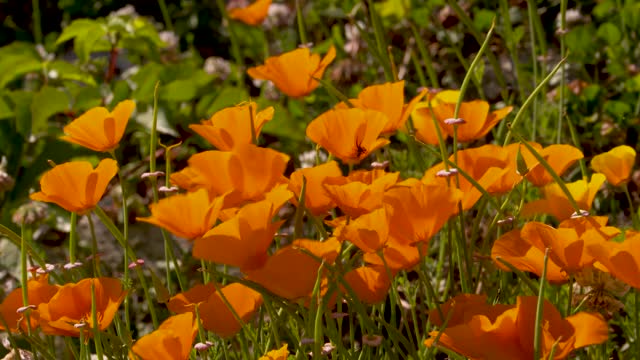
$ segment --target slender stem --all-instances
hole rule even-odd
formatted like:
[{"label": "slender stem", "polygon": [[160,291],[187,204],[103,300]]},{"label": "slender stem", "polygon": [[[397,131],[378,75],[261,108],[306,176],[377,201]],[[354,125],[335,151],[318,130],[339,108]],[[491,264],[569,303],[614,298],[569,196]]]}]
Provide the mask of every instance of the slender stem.
[{"label": "slender stem", "polygon": [[[21,271],[21,278],[22,286],[21,290],[22,294],[23,306],[25,307],[29,305],[28,294],[28,281],[27,260],[27,256],[26,245],[28,241],[28,232],[27,227],[23,222],[21,229],[21,253],[20,257]],[[30,309],[25,309],[25,315],[27,327],[27,334],[31,337],[32,333],[29,313]]]},{"label": "slender stem", "polygon": [[41,15],[40,11],[39,0],[32,0],[32,14],[33,30],[34,40],[36,44],[43,44],[43,36],[41,28]]},{"label": "slender stem", "polygon": [[308,43],[304,21],[304,17],[302,9],[301,0],[295,0],[296,16],[297,23],[300,42],[302,44],[306,44]]},{"label": "slender stem", "polygon": [[[560,71],[560,95],[558,114],[558,118],[557,137],[556,142],[561,144],[562,125],[565,109],[564,110],[565,102],[565,67],[563,66]],[[566,56],[565,33],[567,24],[566,23],[566,18],[567,0],[561,0],[561,14],[560,12],[561,25],[559,30],[560,44],[560,55],[562,59]]]},{"label": "slender stem", "polygon": [[[537,7],[531,0],[527,0],[527,4],[529,20],[529,29],[531,40],[531,46],[533,73],[533,87],[537,83],[538,77],[538,64],[536,46],[536,38],[534,22],[534,10],[537,11]],[[536,136],[537,124],[537,96],[533,96],[532,117],[532,122],[531,141],[535,141]]]},{"label": "slender stem", "polygon": [[76,226],[77,228],[77,213],[71,212],[70,222],[70,226],[69,249],[69,260],[72,264],[76,262],[77,239]]},{"label": "slender stem", "polygon": [[99,266],[99,260],[97,240],[95,233],[95,230],[93,220],[91,214],[87,215],[90,231],[92,239],[92,261],[93,265],[94,277],[101,277],[101,272]]},{"label": "slender stem", "polygon": [[173,27],[171,19],[165,0],[158,0],[158,4],[160,8],[162,14],[166,29],[170,31],[173,31]]},{"label": "slender stem", "polygon": [[93,279],[91,283],[91,305],[92,327],[97,358],[101,360],[103,359],[101,336],[98,319],[97,310],[95,288],[95,279]]},{"label": "slender stem", "polygon": [[231,45],[231,52],[233,56],[237,66],[238,70],[236,74],[236,81],[237,85],[242,86],[244,83],[244,72],[242,69],[243,63],[238,40],[237,35],[234,28],[234,24],[233,20],[229,17],[226,9],[224,0],[216,0],[216,3],[223,17],[227,23],[229,33],[229,37]]},{"label": "slender stem", "polygon": [[542,342],[542,324],[543,318],[544,296],[544,292],[546,279],[547,269],[549,254],[549,248],[546,248],[545,251],[542,275],[541,275],[538,293],[537,307],[536,314],[534,332],[534,359],[540,359],[542,348],[541,350]]},{"label": "slender stem", "polygon": [[633,226],[634,229],[640,229],[640,220],[637,213],[634,208],[632,198],[629,192],[627,183],[626,182],[623,186],[623,187],[627,200],[629,204],[629,210],[631,214]]}]

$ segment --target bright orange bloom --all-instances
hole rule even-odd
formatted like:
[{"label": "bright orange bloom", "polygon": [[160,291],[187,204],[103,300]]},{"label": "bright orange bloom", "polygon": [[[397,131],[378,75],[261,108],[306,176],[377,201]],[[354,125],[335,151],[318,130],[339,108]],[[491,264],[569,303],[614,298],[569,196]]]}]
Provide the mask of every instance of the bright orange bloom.
[{"label": "bright orange bloom", "polygon": [[[578,149],[570,145],[560,144],[554,144],[544,148],[540,149],[539,145],[535,143],[530,143],[550,166],[559,177],[571,166],[578,160],[583,158],[583,153]],[[531,183],[538,187],[546,185],[554,181],[549,173],[538,161],[524,146],[520,146],[520,150],[523,158],[528,168],[528,172],[525,176]]]},{"label": "bright orange bloom", "polygon": [[279,209],[292,197],[292,192],[284,191],[279,199],[268,199],[243,206],[234,217],[213,228],[202,237],[195,240],[193,250],[193,256],[197,258],[239,267],[243,271],[256,269],[262,267],[267,260],[268,256],[267,252],[279,227],[283,224],[284,220],[272,222]]},{"label": "bright orange bloom", "polygon": [[391,284],[390,279],[384,266],[364,266],[351,270],[344,275],[344,279],[355,293],[360,301],[366,304],[375,304],[385,300]]},{"label": "bright orange bloom", "polygon": [[322,60],[318,54],[311,54],[309,49],[305,47],[301,48],[276,56],[267,58],[265,65],[249,68],[246,73],[253,78],[272,81],[277,88],[288,96],[296,98],[305,96],[309,94],[318,87],[319,83],[314,78],[321,79],[326,68],[334,59],[336,55],[335,49],[332,45]]},{"label": "bright orange bloom", "polygon": [[349,222],[339,233],[339,237],[341,241],[347,240],[355,245],[365,253],[376,253],[384,248],[389,240],[389,235],[390,225],[389,221],[391,209],[387,212],[387,207],[381,207],[369,213],[364,214]]},{"label": "bright orange bloom", "polygon": [[258,137],[263,126],[272,119],[274,112],[274,107],[269,107],[257,113],[257,104],[251,101],[239,105],[225,108],[212,115],[210,119],[201,121],[201,124],[193,124],[189,126],[190,128],[203,137],[211,144],[221,151],[229,151],[241,144],[252,144],[252,136]]},{"label": "bright orange bloom", "polygon": [[623,242],[594,243],[587,245],[587,252],[597,260],[607,270],[616,278],[637,289],[640,289],[640,279],[638,275],[640,272],[640,233],[635,232],[631,232],[631,235],[627,235]]},{"label": "bright orange bloom", "polygon": [[[313,240],[301,239],[296,240],[290,245],[282,248],[270,257],[262,268],[246,272],[247,279],[258,283],[276,295],[291,300],[305,299],[311,296],[318,277],[320,262],[306,252],[324,260],[330,264],[334,262],[340,249],[340,244],[334,237],[322,242]],[[323,276],[324,283],[327,277]]]},{"label": "bright orange bloom", "polygon": [[484,137],[497,123],[508,115],[513,108],[509,106],[489,113],[489,104],[485,101],[477,100],[466,102],[462,102],[460,108],[458,117],[465,122],[457,125],[447,124],[447,120],[454,117],[456,103],[460,93],[456,91],[450,91],[436,95],[431,101],[431,109],[427,105],[421,104],[416,110],[413,115],[416,129],[416,137],[422,141],[431,144],[437,144],[438,142],[435,132],[435,127],[433,123],[431,111],[433,112],[443,135],[453,136],[454,131],[454,127],[457,127],[457,139],[461,142],[467,142]]},{"label": "bright orange bloom", "polygon": [[391,237],[382,250],[382,256],[384,256],[384,262],[378,253],[364,253],[363,258],[364,262],[370,265],[381,267],[387,267],[391,270],[392,274],[396,274],[399,270],[407,270],[411,269],[418,264],[421,259],[427,255],[428,243],[422,242],[411,245],[402,244]]},{"label": "bright orange bloom", "polygon": [[450,217],[458,213],[458,203],[462,198],[462,191],[453,188],[434,185],[428,185],[417,182],[411,186],[398,186],[387,191],[384,196],[384,201],[390,214],[389,227],[391,236],[402,244],[411,245],[420,242],[427,242],[437,233]]},{"label": "bright orange bloom", "polygon": [[136,218],[136,220],[150,223],[165,229],[177,236],[189,240],[193,240],[202,236],[213,227],[217,220],[220,211],[224,202],[224,196],[219,196],[212,200],[208,192],[204,188],[199,190],[189,193],[170,196],[150,205],[151,217],[143,218]]},{"label": "bright orange bloom", "polygon": [[518,269],[534,273],[541,277],[544,261],[545,248],[550,248],[549,259],[547,266],[547,280],[554,282],[564,282],[572,275],[578,276],[585,271],[589,272],[597,259],[587,253],[586,248],[592,244],[598,244],[606,242],[620,233],[618,228],[606,226],[607,217],[582,217],[563,221],[557,229],[539,222],[528,222],[521,230],[517,229],[507,233],[495,240],[491,255],[499,268],[509,272],[509,268],[496,259],[501,258]]},{"label": "bright orange bloom", "polygon": [[330,110],[322,114],[307,125],[306,134],[311,140],[324,148],[330,153],[347,164],[355,164],[359,163],[374,151],[388,144],[390,140],[379,137],[388,120],[385,114],[377,111],[368,109],[351,108]]},{"label": "bright orange bloom", "polygon": [[616,147],[605,153],[597,155],[591,160],[591,166],[595,172],[604,174],[607,180],[611,185],[616,186],[622,185],[628,181],[631,175],[631,172],[635,162],[636,152],[634,149],[629,146],[624,145]]},{"label": "bright orange bloom", "polygon": [[166,319],[159,327],[159,328],[136,341],[131,350],[135,356],[130,356],[131,359],[154,360],[184,360],[188,359],[192,348],[191,346],[198,331],[198,327],[193,314],[189,312],[172,316]]},{"label": "bright orange bloom", "polygon": [[[77,283],[69,283],[62,286],[49,302],[40,304],[37,309],[40,316],[40,324],[44,333],[52,335],[72,336],[77,337],[81,329],[73,325],[86,322],[87,326],[81,330],[85,332],[85,336],[92,337],[94,333],[90,330],[97,326],[101,330],[105,330],[110,324],[127,292],[122,287],[121,280],[114,278],[102,277],[84,279]],[[94,285],[96,308],[98,316],[98,324],[94,324],[91,313],[92,297],[91,284]]]},{"label": "bright orange bloom", "polygon": [[[499,360],[530,359],[534,357],[534,338],[536,310],[538,298],[534,296],[519,296],[516,305],[498,305],[491,307],[483,303],[487,298],[483,295],[460,295],[448,301],[441,309],[454,312],[436,345],[456,352],[473,360],[486,359]],[[581,312],[563,319],[557,309],[545,299],[543,306],[543,322],[541,344],[541,358],[548,359],[553,348],[554,352],[553,359],[565,359],[574,349],[605,342],[608,338],[608,325],[600,314]],[[434,340],[440,331],[431,331],[430,338],[425,341],[426,347],[434,346]],[[440,319],[437,310],[431,310],[429,319]],[[480,300],[469,300],[470,296]]]},{"label": "bright orange bloom", "polygon": [[[380,84],[367,87],[360,92],[357,99],[349,99],[350,103],[355,107],[379,111],[385,114],[388,120],[381,133],[384,134],[390,134],[399,129],[403,128],[409,116],[417,104],[426,94],[428,90],[426,88],[422,91],[407,104],[404,103],[404,80],[396,82]],[[346,103],[341,103],[335,108],[348,108]]]},{"label": "bright orange bloom", "polygon": [[[534,201],[524,204],[520,215],[527,217],[539,214],[549,214],[560,220],[568,219],[576,211],[571,204],[558,184],[554,183],[545,186],[541,189],[544,199]],[[605,180],[605,176],[601,174],[597,173],[592,175],[590,183],[584,180],[580,180],[566,185],[581,210],[590,210],[596,194]]]},{"label": "bright orange bloom", "polygon": [[96,107],[88,111],[67,125],[63,130],[66,135],[61,137],[62,140],[77,144],[95,151],[103,152],[114,150],[118,145],[123,135],[129,119],[135,108],[135,103],[130,100],[126,100],[119,103],[111,113],[105,107]]},{"label": "bright orange bloom", "polygon": [[240,331],[243,325],[251,320],[263,301],[262,296],[257,292],[239,283],[233,283],[220,289],[220,291],[224,296],[242,322],[242,324],[237,321],[233,313],[227,306],[220,293],[216,292],[206,301],[200,304],[198,308],[203,327],[221,337],[226,338],[232,337]]},{"label": "bright orange bloom", "polygon": [[331,161],[324,164],[309,168],[298,169],[291,174],[289,184],[289,189],[294,192],[296,200],[300,197],[303,181],[303,176],[306,180],[305,197],[304,206],[315,216],[320,216],[336,206],[332,199],[327,195],[323,185],[325,179],[329,177],[337,177],[343,175],[336,161]]},{"label": "bright orange bloom", "polygon": [[79,214],[83,214],[95,207],[102,197],[105,191],[107,186],[118,170],[117,161],[110,159],[103,159],[96,168],[95,171],[89,162],[81,161],[73,161],[58,165],[44,174],[40,181],[41,191],[30,195],[32,200],[54,203],[71,212],[75,212]]},{"label": "bright orange bloom", "polygon": [[280,349],[274,350],[269,351],[268,353],[263,356],[258,359],[260,360],[287,360],[289,353],[288,348],[288,344],[285,343]]},{"label": "bright orange bloom", "polygon": [[199,188],[207,188],[212,195],[217,196],[227,193],[223,208],[237,206],[247,201],[255,201],[264,199],[265,194],[278,185],[287,181],[283,174],[290,156],[271,149],[258,147],[251,144],[245,144],[234,148],[231,152],[215,151],[207,151],[195,154],[188,160],[189,166],[181,171],[171,175],[171,182],[191,190]]},{"label": "bright orange bloom", "polygon": [[[16,311],[24,306],[22,295],[22,289],[18,288],[9,293],[0,306],[0,313],[9,328],[10,332],[18,332],[18,327],[25,332],[27,331],[26,319],[22,313]],[[60,286],[56,285],[50,285],[48,281],[48,275],[45,274],[28,280],[27,287],[28,301],[29,305],[38,306],[39,304],[48,302],[57,292]],[[39,325],[38,316],[33,312],[29,319],[31,328],[34,329]],[[0,330],[7,330],[1,322],[0,324]]]},{"label": "bright orange bloom", "polygon": [[255,2],[245,7],[241,8],[237,8],[229,9],[229,17],[233,19],[238,20],[248,25],[256,26],[260,24],[264,21],[268,14],[268,10],[273,0],[256,0]]},{"label": "bright orange bloom", "polygon": [[328,195],[344,213],[352,218],[368,213],[377,208],[383,205],[382,199],[385,191],[395,185],[398,179],[399,173],[387,173],[379,169],[369,171],[353,171],[347,176],[334,177],[325,179],[323,185]]},{"label": "bright orange bloom", "polygon": [[415,131],[416,129],[415,135],[418,140],[426,144],[437,145],[439,142],[437,131],[439,131],[443,141],[447,139],[448,135],[442,128],[438,122],[433,119],[431,113],[430,104],[432,108],[441,103],[451,103],[455,104],[459,96],[460,92],[456,90],[446,90],[435,93],[432,90],[427,93],[427,100],[417,103],[411,115]]},{"label": "bright orange bloom", "polygon": [[207,300],[216,290],[215,284],[211,282],[206,284],[199,284],[184,292],[175,295],[171,297],[166,307],[171,311],[175,313],[193,312],[195,306]]}]

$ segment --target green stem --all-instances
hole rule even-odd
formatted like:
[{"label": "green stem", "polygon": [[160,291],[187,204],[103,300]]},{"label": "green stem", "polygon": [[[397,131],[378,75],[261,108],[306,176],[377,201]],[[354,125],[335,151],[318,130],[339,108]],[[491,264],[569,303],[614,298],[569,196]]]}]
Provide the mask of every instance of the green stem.
[{"label": "green stem", "polygon": [[[558,116],[557,137],[556,142],[561,144],[562,125],[565,109],[564,110],[565,102],[565,70],[564,65],[560,71],[560,99],[559,103]],[[560,15],[561,22],[560,31],[560,55],[562,59],[566,56],[565,33],[567,24],[566,23],[566,18],[567,0],[561,0],[560,3],[561,12]]]},{"label": "green stem", "polygon": [[231,52],[238,69],[236,76],[236,82],[238,86],[243,86],[244,82],[244,72],[242,69],[243,63],[241,54],[239,44],[238,38],[234,28],[234,21],[228,15],[224,1],[225,0],[216,0],[216,3],[224,19],[226,20],[229,33],[229,37],[231,45]]},{"label": "green stem", "polygon": [[547,269],[549,254],[549,248],[546,248],[544,258],[542,275],[541,275],[538,293],[536,316],[535,320],[534,335],[534,359],[540,359],[541,356],[542,336],[543,306],[544,306],[544,291],[546,279]]},{"label": "green stem", "polygon": [[94,340],[97,358],[101,360],[103,359],[103,352],[101,340],[101,336],[98,319],[96,300],[95,287],[95,280],[92,280],[91,285],[91,313],[92,319]]},{"label": "green stem", "polygon": [[93,220],[90,213],[87,217],[88,219],[89,225],[92,241],[92,258],[94,277],[101,277],[101,272],[99,266],[99,261],[97,241]]},{"label": "green stem", "polygon": [[623,186],[623,187],[627,200],[629,204],[629,210],[631,214],[633,226],[634,229],[640,229],[640,219],[638,219],[638,215],[634,208],[632,198],[629,192],[627,183],[626,182]]},{"label": "green stem", "polygon": [[170,15],[168,9],[166,5],[165,0],[158,0],[158,4],[160,8],[162,14],[163,20],[165,24],[165,28],[170,31],[173,31],[173,27]]},{"label": "green stem", "polygon": [[534,90],[525,101],[512,122],[511,126],[508,131],[504,142],[504,146],[508,145],[512,134],[513,130],[519,122],[523,116],[525,111],[528,107],[533,101],[537,95],[551,79],[555,74],[563,65],[567,61],[566,57],[560,60],[560,61],[548,75],[542,81]]},{"label": "green stem", "polygon": [[[534,21],[534,10],[537,11],[537,7],[531,0],[527,0],[527,4],[529,20],[529,29],[531,40],[531,46],[533,73],[533,87],[537,83],[538,77],[538,64],[536,46],[536,37]],[[535,141],[536,136],[537,124],[537,96],[533,96],[532,119],[532,132],[531,141]]]},{"label": "green stem", "polygon": [[301,45],[302,44],[307,44],[308,42],[306,35],[306,31],[304,22],[304,18],[302,10],[302,6],[300,3],[301,0],[295,0],[296,16],[297,23],[299,36]]},{"label": "green stem", "polygon": [[41,17],[39,4],[39,0],[32,0],[32,20],[33,24],[34,40],[36,44],[43,44],[43,36],[41,28]]},{"label": "green stem", "polygon": [[70,222],[70,226],[69,249],[69,262],[72,264],[76,262],[77,239],[76,226],[77,228],[77,213],[71,212]]},{"label": "green stem", "polygon": [[[21,280],[22,286],[21,291],[22,295],[23,305],[25,307],[29,305],[28,296],[28,279],[27,260],[27,256],[26,245],[28,242],[28,232],[27,227],[23,222],[21,229],[21,253],[20,257],[21,271]],[[27,327],[27,334],[31,337],[32,333],[29,312],[30,314],[30,309],[25,309],[25,315]]]}]

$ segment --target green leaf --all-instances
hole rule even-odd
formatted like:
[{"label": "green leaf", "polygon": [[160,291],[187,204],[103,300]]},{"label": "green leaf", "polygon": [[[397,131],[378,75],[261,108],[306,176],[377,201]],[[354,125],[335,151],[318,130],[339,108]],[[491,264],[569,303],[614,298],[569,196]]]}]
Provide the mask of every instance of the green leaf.
[{"label": "green leaf", "polygon": [[245,88],[231,87],[225,87],[218,93],[215,99],[207,109],[206,113],[210,115],[226,107],[232,106],[237,104],[241,102],[249,100],[249,95]]},{"label": "green leaf", "polygon": [[492,26],[492,22],[496,15],[495,12],[485,9],[480,9],[475,12],[474,16],[473,21],[475,25],[478,30],[484,32],[488,30]]},{"label": "green leaf", "polygon": [[4,88],[8,83],[25,74],[32,72],[36,72],[42,70],[42,61],[33,44],[29,44],[18,42],[0,48],[0,72],[0,88]]},{"label": "green leaf", "polygon": [[107,29],[103,26],[99,26],[93,30],[84,34],[76,36],[74,40],[74,49],[81,63],[86,63],[89,59],[89,57],[92,51],[106,50],[110,49],[109,48],[108,44],[102,44],[102,46],[97,46],[100,45],[99,39],[100,41],[107,33]]},{"label": "green leaf", "polygon": [[55,60],[48,64],[48,68],[50,71],[53,70],[57,72],[60,79],[67,81],[74,81],[81,82],[85,84],[93,86],[97,86],[96,82],[92,76],[88,73],[84,72],[77,66],[73,64],[66,61],[59,60]]},{"label": "green leaf", "polygon": [[0,120],[8,119],[13,117],[14,113],[10,103],[9,103],[8,99],[5,98],[4,95],[0,94]]},{"label": "green leaf", "polygon": [[606,22],[599,27],[597,33],[597,37],[604,40],[608,45],[615,46],[619,45],[620,41],[621,41],[622,35],[620,31],[617,26],[609,22]]},{"label": "green leaf", "polygon": [[28,91],[18,90],[10,93],[9,96],[14,105],[15,123],[16,131],[25,139],[27,139],[31,133],[31,105],[34,94]]},{"label": "green leaf", "polygon": [[60,45],[62,43],[77,37],[80,36],[86,36],[87,33],[98,30],[98,29],[104,27],[101,23],[95,20],[89,19],[77,19],[67,26],[63,30],[61,34],[56,41],[56,45]]},{"label": "green leaf", "polygon": [[184,79],[179,79],[171,82],[161,87],[159,91],[159,98],[165,101],[181,102],[193,100],[198,94],[199,90],[204,86],[213,80],[213,77],[201,70],[195,72],[191,77]]},{"label": "green leaf", "polygon": [[159,64],[151,62],[141,67],[137,73],[130,78],[135,83],[134,89],[132,94],[133,98],[145,102],[151,102],[153,99],[154,90],[156,82],[160,79],[160,75],[164,68]]},{"label": "green leaf", "polygon": [[52,115],[69,110],[69,97],[64,92],[49,86],[43,86],[39,92],[34,95],[31,105],[32,122],[31,127],[31,133],[35,134],[47,131],[47,121]]}]

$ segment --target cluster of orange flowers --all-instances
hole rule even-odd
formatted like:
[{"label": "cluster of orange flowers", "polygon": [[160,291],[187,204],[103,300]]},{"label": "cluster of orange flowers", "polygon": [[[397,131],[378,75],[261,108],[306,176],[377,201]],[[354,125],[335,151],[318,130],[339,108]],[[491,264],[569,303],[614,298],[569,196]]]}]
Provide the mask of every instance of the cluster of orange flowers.
[{"label": "cluster of orange flowers", "polygon": [[[403,81],[367,87],[354,99],[339,104],[307,124],[306,136],[336,159],[297,170],[285,177],[289,155],[256,145],[262,128],[274,115],[274,108],[259,109],[254,101],[227,108],[191,128],[217,149],[192,155],[186,167],[171,175],[171,183],[185,191],[150,205],[151,216],[137,219],[163,228],[178,237],[192,241],[192,257],[237,268],[247,282],[254,283],[281,298],[308,306],[312,296],[332,293],[332,301],[341,298],[372,304],[384,301],[397,273],[414,267],[426,256],[430,241],[454,215],[472,208],[485,192],[491,195],[507,194],[524,180],[539,188],[544,198],[523,205],[520,216],[549,213],[561,222],[557,228],[533,221],[496,239],[491,255],[497,266],[508,272],[512,267],[542,275],[545,250],[550,249],[546,279],[559,284],[573,277],[584,285],[620,291],[620,282],[640,289],[637,272],[640,267],[639,233],[627,231],[622,242],[611,241],[621,230],[607,226],[604,218],[587,216],[575,210],[589,210],[596,193],[606,178],[615,187],[627,182],[636,153],[625,146],[594,158],[590,164],[598,174],[566,186],[580,209],[576,209],[539,158],[559,176],[584,155],[573,146],[529,144],[540,157],[521,144],[487,145],[461,150],[444,162],[427,169],[422,178],[400,179],[399,174],[382,169],[343,171],[342,165],[356,166],[390,143],[389,136],[402,130],[411,115],[417,140],[432,145],[450,136],[463,143],[482,138],[512,110],[508,107],[491,112],[489,104],[479,100],[461,103],[458,120],[453,118],[460,93],[448,90],[434,95],[425,90],[405,104]],[[50,285],[46,275],[35,276],[27,283],[28,304],[24,304],[18,289],[2,302],[1,313],[8,331],[40,328],[45,334],[92,337],[92,330],[108,327],[127,293],[117,279],[102,277],[61,285]],[[453,298],[428,318],[437,326],[445,326],[425,340],[425,346],[439,345],[474,359],[511,359],[532,357],[536,297],[519,297],[515,305],[487,305],[485,297],[466,294]],[[243,282],[224,285],[210,281],[171,297],[166,306],[173,314],[159,328],[135,342],[130,356],[149,359],[170,355],[178,360],[188,358],[199,326],[224,338],[233,336],[250,323],[263,302],[263,295]],[[105,159],[94,169],[88,162],[74,161],[56,166],[41,177],[41,191],[30,195],[33,200],[52,202],[71,212],[84,215],[95,207],[118,170],[117,161]],[[271,80],[284,94],[300,98],[312,92],[336,53],[332,47],[323,59],[304,48],[268,59],[264,65],[247,70],[253,78]],[[553,305],[545,301],[542,352],[546,359],[553,347],[556,359],[565,358],[573,349],[607,341],[607,325],[601,315],[581,312],[563,319]],[[103,153],[116,149],[135,106],[129,99],[118,104],[112,112],[100,107],[90,110],[65,127],[63,139]],[[288,202],[317,224],[317,239],[299,237],[284,245],[273,240],[285,221],[278,214]],[[345,242],[355,245],[363,261],[331,268],[341,262]],[[266,355],[270,358],[286,358],[287,346]],[[98,316],[98,324],[91,318],[93,300]]]}]

